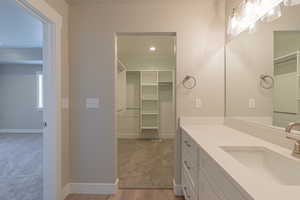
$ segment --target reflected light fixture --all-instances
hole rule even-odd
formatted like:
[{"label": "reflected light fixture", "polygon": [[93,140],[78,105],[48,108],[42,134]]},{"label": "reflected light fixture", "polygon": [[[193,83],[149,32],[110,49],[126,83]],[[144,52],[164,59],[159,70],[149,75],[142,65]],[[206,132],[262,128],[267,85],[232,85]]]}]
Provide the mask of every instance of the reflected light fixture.
[{"label": "reflected light fixture", "polygon": [[271,9],[266,15],[261,18],[261,21],[266,22],[270,22],[275,20],[281,17],[282,16],[281,7],[282,6],[278,5],[277,6]]},{"label": "reflected light fixture", "polygon": [[240,33],[248,29],[250,33],[255,32],[256,27],[255,27],[258,20],[265,22],[271,22],[278,19],[282,16],[281,5],[290,6],[294,6],[300,4],[300,0],[244,0],[238,7],[234,8],[232,13],[229,17],[228,25],[227,30],[227,34],[232,36],[236,36]]},{"label": "reflected light fixture", "polygon": [[294,6],[300,4],[300,0],[284,0],[283,2],[285,6]]}]

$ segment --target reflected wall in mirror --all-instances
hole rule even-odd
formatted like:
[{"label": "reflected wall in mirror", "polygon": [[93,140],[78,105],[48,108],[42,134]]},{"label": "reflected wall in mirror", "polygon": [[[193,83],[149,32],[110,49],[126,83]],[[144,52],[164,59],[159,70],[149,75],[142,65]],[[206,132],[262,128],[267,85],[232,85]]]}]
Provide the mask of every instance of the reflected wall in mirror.
[{"label": "reflected wall in mirror", "polygon": [[[300,121],[300,59],[299,55],[300,49],[300,19],[300,5],[292,7],[286,7],[282,6],[282,17],[270,23],[261,22],[257,23],[255,33],[244,32],[237,36],[227,41],[226,48],[226,116],[238,118],[272,126],[285,127],[291,122]],[[233,3],[229,0],[227,3],[228,11],[232,8]]]}]

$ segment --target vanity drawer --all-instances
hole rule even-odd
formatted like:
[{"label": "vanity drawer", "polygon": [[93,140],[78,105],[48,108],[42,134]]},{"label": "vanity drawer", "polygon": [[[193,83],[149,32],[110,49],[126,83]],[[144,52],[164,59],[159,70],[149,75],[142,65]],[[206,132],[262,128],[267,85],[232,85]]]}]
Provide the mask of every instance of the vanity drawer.
[{"label": "vanity drawer", "polygon": [[193,187],[195,187],[197,180],[197,173],[198,169],[197,162],[197,146],[196,144],[187,134],[183,133],[182,148],[182,167],[183,169],[184,167],[188,174],[191,179]]},{"label": "vanity drawer", "polygon": [[202,150],[199,150],[199,162],[201,162],[201,168],[199,168],[199,172],[198,173],[206,176],[210,184],[213,191],[218,195],[221,200],[247,200],[248,198],[241,194],[240,190],[233,184],[231,180],[230,182],[230,177],[227,177],[226,172],[214,161],[207,155],[207,153]]},{"label": "vanity drawer", "polygon": [[188,174],[187,173],[187,172],[183,167],[182,172],[182,189],[184,194],[185,200],[197,200],[196,190],[195,189],[192,185],[191,180]]},{"label": "vanity drawer", "polygon": [[185,150],[190,151],[192,154],[192,152],[196,152],[197,150],[197,145],[189,135],[182,130],[182,149]]}]

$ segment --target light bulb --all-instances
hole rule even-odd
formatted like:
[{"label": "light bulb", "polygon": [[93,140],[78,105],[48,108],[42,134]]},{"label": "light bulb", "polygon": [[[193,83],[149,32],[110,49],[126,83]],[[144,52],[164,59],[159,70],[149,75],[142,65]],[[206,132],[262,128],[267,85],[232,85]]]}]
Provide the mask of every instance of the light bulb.
[{"label": "light bulb", "polygon": [[275,11],[275,9],[270,10],[267,14],[269,16],[270,16],[274,15]]},{"label": "light bulb", "polygon": [[149,50],[153,52],[157,51],[156,50],[156,47],[154,46],[150,46]]},{"label": "light bulb", "polygon": [[245,2],[244,11],[244,16],[242,17],[250,17],[256,14],[255,11],[255,7],[254,2],[253,4],[250,0],[246,0]]},{"label": "light bulb", "polygon": [[236,17],[237,16],[233,16],[231,20],[231,28],[234,29],[238,26],[238,21]]},{"label": "light bulb", "polygon": [[282,13],[281,14],[281,9],[280,5],[278,5],[269,11],[267,13],[264,17],[262,17],[261,21],[268,22],[274,21],[275,20],[281,17]]},{"label": "light bulb", "polygon": [[228,24],[228,28],[227,33],[230,35],[236,35],[238,33],[239,25],[239,21],[236,15],[235,10],[234,8],[231,16],[230,16]]}]

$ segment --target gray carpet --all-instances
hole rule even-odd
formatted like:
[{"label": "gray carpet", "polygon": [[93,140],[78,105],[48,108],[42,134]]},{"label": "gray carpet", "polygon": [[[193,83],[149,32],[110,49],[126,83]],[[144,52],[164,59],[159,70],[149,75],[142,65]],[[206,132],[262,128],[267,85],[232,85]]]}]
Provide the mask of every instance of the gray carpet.
[{"label": "gray carpet", "polygon": [[43,187],[42,172],[42,134],[0,134],[0,200],[42,200]]},{"label": "gray carpet", "polygon": [[166,139],[161,141],[149,140],[123,139],[118,139],[118,168],[119,186],[121,189],[156,188],[172,188],[172,184],[174,171],[174,139]]}]

